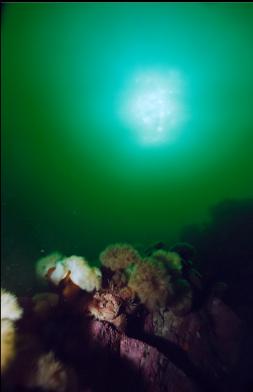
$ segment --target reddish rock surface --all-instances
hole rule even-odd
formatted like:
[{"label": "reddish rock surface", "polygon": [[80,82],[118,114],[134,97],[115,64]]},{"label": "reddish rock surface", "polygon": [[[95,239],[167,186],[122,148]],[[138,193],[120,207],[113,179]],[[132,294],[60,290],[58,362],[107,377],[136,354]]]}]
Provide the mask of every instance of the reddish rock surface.
[{"label": "reddish rock surface", "polygon": [[123,336],[120,342],[120,357],[127,360],[135,369],[140,379],[142,379],[145,391],[154,392],[166,391],[170,392],[175,391],[179,391],[183,392],[190,391],[198,391],[196,385],[179,369],[166,357],[156,349],[140,341]]},{"label": "reddish rock surface", "polygon": [[[83,327],[87,344],[86,349],[89,354],[83,365],[89,376],[89,383],[92,383],[93,390],[100,391],[121,391],[174,392],[196,392],[200,390],[197,386],[182,370],[178,368],[163,354],[159,350],[140,340],[131,338],[118,332],[114,327],[107,323],[93,320],[89,320]],[[87,371],[87,365],[90,369]]]},{"label": "reddish rock surface", "polygon": [[59,307],[45,323],[41,323],[39,328],[28,301],[23,300],[25,311],[25,316],[19,328],[30,333],[31,329],[37,332],[40,341],[46,350],[53,350],[58,358],[74,368],[81,386],[79,392],[189,392],[244,391],[234,381],[233,376],[242,358],[241,346],[243,338],[245,344],[244,328],[243,324],[233,311],[218,298],[213,298],[201,309],[181,317],[174,315],[172,311],[159,312],[146,315],[143,319],[143,329],[139,324],[135,331],[122,333],[109,323],[82,316],[70,311],[70,307],[63,308]]},{"label": "reddish rock surface", "polygon": [[163,352],[169,355],[174,352],[174,359],[186,372],[186,368],[195,377],[211,385],[211,389],[216,388],[220,391],[220,387],[233,371],[240,359],[240,353],[244,331],[243,324],[233,311],[218,298],[212,298],[205,308],[182,317],[175,316],[170,310],[163,313],[156,313],[148,315],[145,321],[144,330],[146,334],[146,340],[151,342],[158,347]]}]

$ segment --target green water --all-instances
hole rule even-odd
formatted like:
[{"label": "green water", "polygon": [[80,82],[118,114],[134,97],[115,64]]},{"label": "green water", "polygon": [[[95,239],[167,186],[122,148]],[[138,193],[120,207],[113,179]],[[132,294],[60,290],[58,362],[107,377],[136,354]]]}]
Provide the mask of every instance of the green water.
[{"label": "green water", "polygon": [[[2,153],[2,260],[3,284],[7,287],[28,287],[33,278],[35,260],[43,254],[58,250],[66,254],[81,254],[93,261],[108,243],[121,241],[147,245],[158,240],[174,243],[186,225],[205,222],[209,216],[209,208],[224,200],[251,198],[253,194],[253,106],[253,52],[252,48],[253,28],[253,4],[236,3],[180,3],[74,3],[6,4],[2,7]],[[138,142],[133,129],[119,115],[122,95],[137,70],[156,67],[177,70],[184,79],[184,105],[187,110],[187,117],[173,142],[157,145],[143,145]]]}]

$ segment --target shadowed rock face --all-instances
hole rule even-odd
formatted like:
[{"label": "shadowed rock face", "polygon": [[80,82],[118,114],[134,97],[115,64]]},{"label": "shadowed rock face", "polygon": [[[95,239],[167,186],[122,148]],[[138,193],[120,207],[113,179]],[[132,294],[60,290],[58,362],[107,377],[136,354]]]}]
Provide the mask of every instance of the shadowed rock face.
[{"label": "shadowed rock face", "polygon": [[[103,352],[102,357],[106,359],[106,363],[101,363],[101,368],[106,367],[101,379],[101,385],[96,387],[95,390],[102,390],[105,385],[110,386],[110,388],[105,390],[144,391],[178,391],[187,392],[199,390],[192,380],[185,375],[183,371],[178,368],[164,355],[156,348],[140,340],[128,337],[124,334],[120,334],[108,324],[102,323],[98,321],[91,320],[84,330],[89,331],[86,337],[90,343],[90,350],[99,354],[101,348]],[[95,366],[91,372],[97,371]]]},{"label": "shadowed rock face", "polygon": [[233,373],[237,366],[242,356],[242,347],[245,336],[244,325],[231,309],[227,306],[218,298],[211,298],[205,307],[196,312],[193,312],[183,317],[178,317],[171,311],[166,311],[162,313],[149,314],[146,319],[144,324],[145,340],[159,348],[164,354],[172,357],[174,362],[191,378],[201,383],[199,384],[207,383],[206,391],[210,385],[210,390],[224,390],[225,386],[231,383],[233,377]]},{"label": "shadowed rock face", "polygon": [[[246,391],[246,384],[243,380],[238,364],[241,360],[245,362],[243,344],[247,339],[244,325],[229,307],[216,297],[210,297],[208,302],[201,308],[184,316],[177,316],[170,310],[151,313],[143,312],[142,321],[136,329],[124,333],[108,322],[99,320],[71,311],[69,307],[61,308],[53,312],[51,317],[44,322],[39,321],[39,328],[28,300],[21,303],[26,307],[25,314],[19,325],[19,333],[35,334],[44,350],[53,350],[61,361],[71,366],[75,371],[80,387],[79,392],[126,392],[131,391],[146,392],[201,392]],[[10,391],[21,391],[22,385],[15,385],[15,379],[14,384]]]},{"label": "shadowed rock face", "polygon": [[137,371],[139,376],[143,381],[144,389],[147,391],[177,391],[197,391],[198,389],[194,382],[192,381],[163,354],[153,347],[142,342],[141,341],[125,337],[121,340],[120,349],[120,356],[128,361]]},{"label": "shadowed rock face", "polygon": [[[79,374],[85,374],[84,382],[88,384],[92,391],[175,391],[213,391],[236,390],[233,373],[241,357],[241,349],[244,331],[242,323],[229,307],[227,307],[219,298],[212,298],[205,308],[182,317],[175,316],[171,311],[149,314],[144,320],[144,328],[135,336],[130,337],[125,334],[118,332],[111,324],[91,319],[82,319],[81,325],[75,331],[71,328],[73,344],[65,348],[64,356],[72,359]],[[70,342],[71,338],[66,335],[64,340]]]}]

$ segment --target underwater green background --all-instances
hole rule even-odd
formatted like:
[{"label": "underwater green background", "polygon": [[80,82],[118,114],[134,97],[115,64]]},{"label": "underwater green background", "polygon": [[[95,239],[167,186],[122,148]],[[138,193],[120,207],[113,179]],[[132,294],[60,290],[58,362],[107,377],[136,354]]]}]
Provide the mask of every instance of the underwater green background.
[{"label": "underwater green background", "polygon": [[[126,242],[147,246],[157,240],[172,244],[180,238],[180,232],[185,226],[208,221],[210,208],[223,200],[253,198],[253,3],[136,3],[5,3],[2,7],[1,59],[2,167],[2,277],[5,287],[29,288],[33,278],[35,261],[43,255],[58,250],[68,255],[80,254],[94,261],[106,245],[115,242]],[[177,70],[184,78],[184,104],[187,109],[187,118],[173,142],[157,145],[141,145],[130,126],[124,122],[119,114],[122,96],[136,70],[155,67]]]}]

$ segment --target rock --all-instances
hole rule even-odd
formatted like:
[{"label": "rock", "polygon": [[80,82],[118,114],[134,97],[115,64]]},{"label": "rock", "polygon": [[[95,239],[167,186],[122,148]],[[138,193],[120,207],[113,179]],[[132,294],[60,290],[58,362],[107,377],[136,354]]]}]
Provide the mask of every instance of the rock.
[{"label": "rock", "polygon": [[58,359],[67,363],[75,368],[81,388],[80,392],[119,392],[202,392],[244,391],[236,381],[243,374],[244,379],[251,380],[247,373],[251,374],[245,366],[245,353],[251,354],[250,350],[241,350],[242,341],[248,344],[248,339],[244,333],[244,325],[234,312],[218,297],[211,297],[207,303],[201,309],[180,316],[171,310],[161,311],[147,314],[147,312],[140,313],[140,320],[134,319],[136,328],[127,331],[131,336],[119,330],[112,324],[104,320],[96,320],[82,312],[73,312],[66,304],[56,312],[44,323],[38,324],[29,301],[23,301],[25,310],[24,315],[18,326],[18,331],[38,339],[43,349],[54,351]]},{"label": "rock", "polygon": [[120,357],[128,361],[134,368],[139,376],[143,381],[143,390],[151,392],[158,392],[162,391],[167,392],[178,391],[182,392],[191,391],[196,391],[198,390],[193,381],[192,381],[166,357],[156,349],[139,340],[129,338],[126,336],[122,336],[120,343]]},{"label": "rock", "polygon": [[79,342],[79,346],[82,346],[85,353],[79,372],[87,374],[86,382],[92,391],[124,391],[171,392],[196,392],[200,390],[195,383],[180,369],[175,366],[168,357],[167,357],[157,349],[146,343],[137,339],[131,338],[119,332],[112,326],[108,323],[91,319],[85,320],[82,327],[83,333],[83,343]]},{"label": "rock", "polygon": [[162,313],[149,314],[145,321],[144,330],[146,335],[146,339],[161,350],[167,355],[171,355],[174,351],[174,362],[186,372],[192,373],[199,379],[207,382],[215,388],[222,384],[225,379],[227,379],[240,359],[240,350],[243,333],[243,324],[230,308],[217,298],[213,298],[205,308],[182,317],[176,316],[172,311],[168,310]]},{"label": "rock", "polygon": [[243,335],[243,324],[242,322],[233,311],[218,298],[213,298],[208,305],[208,310],[211,321],[213,337],[213,344],[222,362],[226,365],[228,369],[232,369],[236,364],[238,360],[240,353],[240,349],[242,341]]}]

